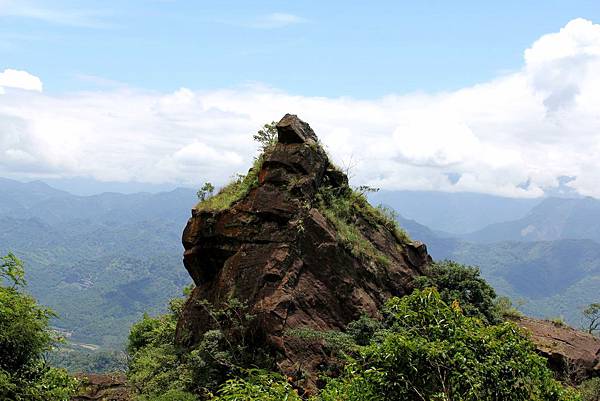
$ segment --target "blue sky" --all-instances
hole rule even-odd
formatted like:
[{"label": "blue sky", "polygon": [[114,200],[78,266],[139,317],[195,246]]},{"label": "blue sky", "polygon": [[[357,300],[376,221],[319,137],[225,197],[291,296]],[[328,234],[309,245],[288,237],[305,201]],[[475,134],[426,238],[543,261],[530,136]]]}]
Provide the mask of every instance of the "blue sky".
[{"label": "blue sky", "polygon": [[574,17],[583,17],[596,21],[600,20],[600,4],[596,1],[362,1],[140,1],[36,1],[20,0],[16,1],[0,1],[0,58],[13,68],[25,70],[43,78],[45,91],[55,93],[109,86],[114,81],[145,89],[169,91],[183,86],[201,90],[236,86],[250,82],[260,82],[298,95],[371,98],[393,93],[447,91],[474,84],[520,68],[524,49],[544,33],[556,31]]},{"label": "blue sky", "polygon": [[0,176],[24,180],[40,179],[78,183],[90,181],[197,187],[206,181],[224,185],[233,174],[246,172],[257,149],[251,135],[264,124],[292,112],[311,124],[339,166],[352,166],[352,182],[393,190],[469,191],[516,197],[537,197],[563,190],[600,198],[600,119],[600,2],[596,1],[282,1],[226,1],[132,0],[126,1],[0,0]]}]

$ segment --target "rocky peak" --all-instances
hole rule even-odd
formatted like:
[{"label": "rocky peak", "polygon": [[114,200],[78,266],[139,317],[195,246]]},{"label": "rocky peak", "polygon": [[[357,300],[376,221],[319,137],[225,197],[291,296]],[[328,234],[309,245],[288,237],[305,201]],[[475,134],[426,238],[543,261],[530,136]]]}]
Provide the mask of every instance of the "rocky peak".
[{"label": "rocky peak", "polygon": [[291,334],[295,329],[330,330],[343,330],[347,324],[365,314],[376,316],[382,303],[392,295],[403,295],[410,291],[412,279],[421,273],[430,259],[424,244],[411,242],[391,220],[367,202],[365,196],[348,187],[348,178],[332,164],[309,125],[294,115],[286,114],[277,125],[278,142],[259,157],[246,177],[230,184],[213,197],[195,208],[183,234],[184,264],[196,285],[184,308],[177,330],[177,340],[181,346],[192,347],[200,342],[204,333],[213,328],[214,323],[202,305],[205,300],[216,307],[234,298],[244,302],[255,317],[252,341],[259,347],[270,350],[280,371],[293,379],[309,392],[315,388],[320,371],[327,366],[329,359],[321,344],[309,343]]},{"label": "rocky peak", "polygon": [[278,132],[278,142],[283,144],[300,143],[307,143],[311,145],[316,145],[318,142],[318,138],[308,124],[299,119],[296,115],[286,114],[279,122],[276,127]]}]

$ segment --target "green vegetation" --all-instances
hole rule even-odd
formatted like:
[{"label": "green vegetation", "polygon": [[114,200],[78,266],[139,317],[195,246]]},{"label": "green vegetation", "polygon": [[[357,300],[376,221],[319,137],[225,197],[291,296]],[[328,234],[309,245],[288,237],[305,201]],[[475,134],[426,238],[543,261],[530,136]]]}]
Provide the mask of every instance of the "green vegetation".
[{"label": "green vegetation", "polygon": [[498,293],[523,302],[518,309],[527,315],[540,318],[562,315],[572,327],[581,327],[587,322],[582,314],[582,306],[598,301],[598,288],[600,288],[600,248],[597,243],[587,240],[565,240],[534,242],[506,242],[477,244],[446,238],[438,238],[421,234],[414,230],[413,235],[427,243],[428,249],[435,259],[450,259],[466,264],[480,267],[483,275]]},{"label": "green vegetation", "polygon": [[583,310],[583,314],[586,322],[585,329],[589,334],[594,334],[600,331],[600,303],[592,303]]},{"label": "green vegetation", "polygon": [[201,211],[219,211],[224,210],[230,207],[236,202],[243,198],[250,190],[258,186],[258,174],[260,171],[264,159],[264,155],[261,155],[256,158],[252,167],[246,175],[239,175],[228,184],[219,190],[219,192],[213,196],[210,196],[203,199],[196,205],[195,209]]},{"label": "green vegetation", "polygon": [[107,373],[124,372],[127,368],[127,356],[125,352],[116,350],[95,350],[76,349],[66,344],[62,344],[47,355],[46,360],[53,366],[58,366],[64,368],[71,373]]},{"label": "green vegetation", "polygon": [[[564,387],[553,378],[544,358],[538,355],[528,337],[515,324],[508,322],[489,324],[500,312],[493,292],[479,276],[477,269],[448,262],[436,265],[432,279],[441,289],[429,288],[417,289],[409,296],[390,299],[382,311],[384,318],[380,321],[364,316],[349,324],[344,332],[321,332],[304,329],[287,332],[305,340],[324,342],[327,349],[339,358],[347,358],[347,363],[340,377],[328,379],[325,388],[309,401],[394,401],[398,400],[489,401],[570,401],[583,400],[575,389]],[[171,313],[158,318],[146,317],[132,329],[130,340],[131,363],[130,378],[138,392],[138,401],[177,400],[250,401],[301,400],[288,379],[254,366],[270,367],[263,355],[259,359],[251,351],[252,346],[241,339],[253,337],[238,335],[252,321],[238,301],[232,301],[221,310],[209,312],[220,329],[207,331],[197,347],[192,351],[177,350],[173,344],[176,318],[180,310],[181,300],[172,303]],[[589,380],[579,387],[585,401],[594,400],[597,383]]]},{"label": "green vegetation", "polygon": [[502,318],[511,320],[512,319],[518,318],[524,315],[514,306],[512,301],[507,297],[504,296],[496,298],[495,302],[495,306],[498,312]]},{"label": "green vegetation", "polygon": [[563,317],[561,316],[557,316],[559,317],[555,317],[548,319],[551,323],[557,327],[567,327],[567,325]]},{"label": "green vegetation", "polygon": [[376,248],[373,244],[359,229],[356,223],[362,218],[374,227],[382,226],[390,230],[397,240],[403,243],[409,242],[410,238],[399,226],[396,219],[397,215],[391,213],[390,209],[382,207],[376,208],[370,205],[363,191],[355,190],[348,188],[340,188],[322,187],[317,194],[317,204],[320,211],[335,227],[340,240],[345,244],[353,255],[359,257],[386,265],[390,263],[389,258]]},{"label": "green vegetation", "polygon": [[209,182],[206,182],[197,192],[197,196],[200,202],[202,202],[213,195],[215,188],[213,184]]},{"label": "green vegetation", "polygon": [[253,135],[253,139],[260,144],[260,149],[262,153],[268,152],[277,142],[277,130],[276,128],[277,122],[273,121],[270,123],[264,124],[262,128]]},{"label": "green vegetation", "polygon": [[301,399],[289,383],[281,375],[260,370],[250,369],[244,378],[234,378],[229,380],[220,388],[218,397],[213,398],[213,401],[301,401]]},{"label": "green vegetation", "polygon": [[217,194],[213,196],[214,186],[207,182],[198,192],[199,203],[194,208],[199,211],[220,211],[228,208],[241,199],[252,189],[258,186],[258,174],[267,155],[272,149],[277,142],[277,137],[276,122],[272,122],[264,125],[257,133],[253,135],[253,139],[260,144],[260,154],[255,159],[252,167],[246,175],[238,175],[229,183],[219,190]]},{"label": "green vegetation", "polygon": [[416,288],[423,289],[429,287],[434,287],[438,288],[442,299],[449,305],[456,300],[460,304],[464,314],[467,316],[480,318],[483,322],[493,324],[498,323],[502,321],[502,317],[500,312],[494,301],[496,294],[494,290],[480,275],[479,269],[475,267],[462,265],[452,261],[447,260],[440,262],[434,262],[428,269],[427,276],[421,276],[416,278],[414,283]]},{"label": "green vegetation", "polygon": [[249,328],[254,317],[246,313],[246,306],[232,298],[219,309],[213,309],[206,301],[197,306],[204,308],[213,323],[214,327],[205,333],[197,346],[190,350],[178,349],[175,344],[175,332],[184,299],[171,300],[169,313],[155,317],[145,316],[131,328],[128,350],[130,358],[128,378],[136,393],[136,400],[143,401],[167,400],[168,394],[189,397],[196,393],[201,399],[209,399],[228,378],[240,377],[248,366],[271,367],[271,360],[264,351],[254,348],[248,342],[253,334]]},{"label": "green vegetation", "polygon": [[576,392],[564,388],[553,378],[544,359],[535,353],[532,345],[513,323],[485,326],[480,319],[464,316],[459,303],[449,306],[435,289],[424,289],[402,298],[392,298],[386,305],[386,328],[376,334],[371,344],[363,348],[358,356],[350,360],[343,375],[329,383],[320,396],[321,401],[386,400],[512,400],[578,400]]},{"label": "green vegetation", "polygon": [[578,387],[582,397],[582,401],[600,401],[600,377],[594,377],[596,378],[589,379],[580,384]]},{"label": "green vegetation", "polygon": [[44,354],[51,349],[54,343],[58,340],[48,326],[49,320],[54,315],[51,310],[38,305],[34,299],[22,291],[25,284],[23,264],[14,254],[10,253],[0,259],[0,399],[15,401],[67,401],[77,388],[77,381],[69,376],[64,370],[49,367],[44,358]]}]

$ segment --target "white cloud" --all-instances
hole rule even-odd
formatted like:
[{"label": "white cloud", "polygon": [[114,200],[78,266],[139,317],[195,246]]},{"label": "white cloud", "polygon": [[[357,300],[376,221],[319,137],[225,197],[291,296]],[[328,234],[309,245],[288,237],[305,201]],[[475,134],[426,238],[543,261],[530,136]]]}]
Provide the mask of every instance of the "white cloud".
[{"label": "white cloud", "polygon": [[5,92],[3,88],[14,88],[41,92],[43,87],[42,82],[39,78],[25,71],[21,71],[12,69],[6,69],[2,72],[0,72],[0,94]]},{"label": "white cloud", "polygon": [[50,8],[38,4],[39,2],[32,0],[0,0],[0,17],[12,17],[32,19],[52,24],[90,28],[106,28],[110,26],[102,21],[101,17],[106,15],[106,12],[95,10]]},{"label": "white cloud", "polygon": [[249,25],[252,27],[262,29],[270,29],[286,27],[287,26],[306,22],[306,19],[292,14],[286,13],[271,13],[258,18]]},{"label": "white cloud", "polygon": [[[166,94],[125,88],[56,96],[34,92],[10,91],[0,97],[0,175],[16,177],[66,176],[89,175],[101,180],[167,182],[195,185],[208,180],[223,184],[233,173],[243,172],[249,167],[256,148],[250,137],[263,123],[277,119],[287,112],[295,113],[312,125],[338,164],[352,164],[355,184],[366,183],[388,189],[430,189],[450,191],[472,191],[514,196],[540,196],[546,189],[567,185],[582,194],[600,197],[600,60],[600,26],[577,18],[558,32],[543,36],[526,50],[522,69],[488,82],[447,93],[393,95],[375,100],[297,96],[267,87],[251,86],[228,90],[194,91],[185,88]],[[562,177],[577,177],[566,183]]]}]

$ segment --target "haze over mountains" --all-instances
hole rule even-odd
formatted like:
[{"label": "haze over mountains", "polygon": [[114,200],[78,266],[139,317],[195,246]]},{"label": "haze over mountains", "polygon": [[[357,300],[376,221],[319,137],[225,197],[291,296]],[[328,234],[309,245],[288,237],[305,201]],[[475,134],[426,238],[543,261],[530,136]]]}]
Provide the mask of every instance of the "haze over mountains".
[{"label": "haze over mountains", "polygon": [[195,200],[195,191],[180,189],[160,194],[140,193],[127,195],[110,193],[84,197],[57,190],[41,182],[25,183],[2,179],[0,183],[0,249],[2,253],[12,250],[25,261],[29,291],[43,304],[51,306],[60,316],[54,325],[72,334],[71,340],[101,346],[121,346],[128,332],[129,326],[145,311],[163,310],[167,299],[180,293],[183,286],[189,283],[189,277],[181,265],[180,234]]},{"label": "haze over mountains", "polygon": [[[124,194],[114,193],[80,196],[56,189],[42,182],[23,183],[0,178],[0,253],[12,250],[25,260],[30,290],[40,301],[56,310],[60,317],[54,325],[71,333],[71,341],[107,348],[121,346],[132,323],[143,313],[163,310],[168,299],[179,294],[190,279],[182,264],[181,232],[196,201],[195,190],[179,188],[169,192]],[[535,316],[552,317],[561,315],[574,325],[579,324],[581,306],[597,300],[600,284],[600,201],[591,198],[571,199],[552,198],[540,199],[514,199],[475,194],[407,191],[381,192],[372,197],[373,204],[382,203],[392,206],[401,214],[400,222],[413,238],[424,241],[435,259],[449,258],[464,263],[480,266],[484,277],[492,283],[500,294],[509,296],[514,300],[524,300],[522,311]]]}]

